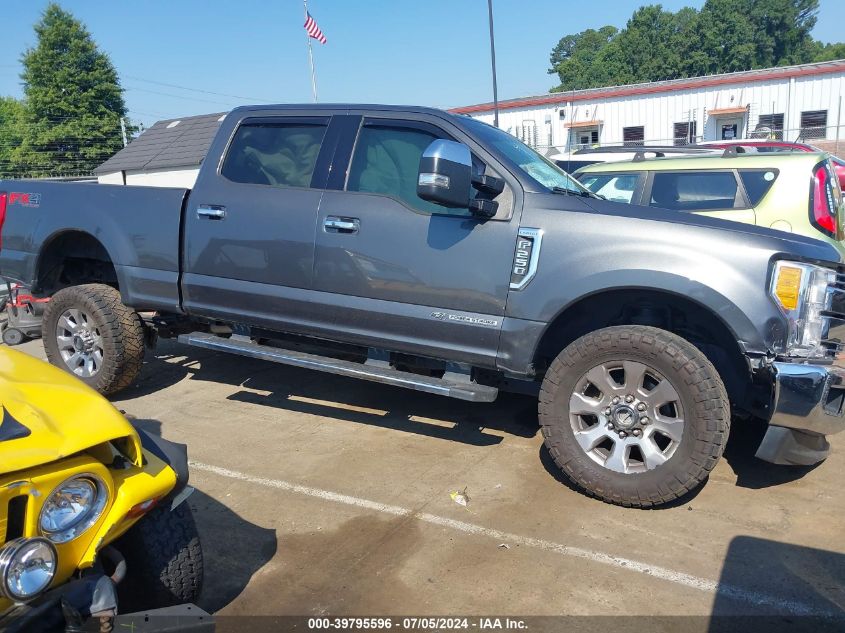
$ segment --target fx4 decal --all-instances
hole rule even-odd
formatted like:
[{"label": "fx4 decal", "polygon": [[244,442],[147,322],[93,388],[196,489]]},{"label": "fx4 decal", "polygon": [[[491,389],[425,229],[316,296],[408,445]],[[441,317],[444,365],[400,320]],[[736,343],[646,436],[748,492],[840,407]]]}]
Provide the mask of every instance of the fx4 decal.
[{"label": "fx4 decal", "polygon": [[17,205],[27,207],[36,208],[40,206],[41,194],[35,193],[9,192],[8,197],[8,203],[10,206]]}]

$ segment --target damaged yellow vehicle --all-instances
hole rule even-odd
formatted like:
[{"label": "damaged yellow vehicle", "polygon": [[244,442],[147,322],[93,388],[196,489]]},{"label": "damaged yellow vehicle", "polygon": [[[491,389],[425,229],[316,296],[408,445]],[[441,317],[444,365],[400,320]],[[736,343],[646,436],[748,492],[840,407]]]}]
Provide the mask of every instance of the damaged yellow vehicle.
[{"label": "damaged yellow vehicle", "polygon": [[203,572],[202,552],[190,507],[185,501],[189,493],[187,449],[137,428],[109,402],[74,377],[22,353],[3,348],[0,352],[0,541],[0,631],[62,629],[96,618],[107,630],[118,610],[118,583],[121,598],[139,608],[150,609],[194,601],[200,590]]}]

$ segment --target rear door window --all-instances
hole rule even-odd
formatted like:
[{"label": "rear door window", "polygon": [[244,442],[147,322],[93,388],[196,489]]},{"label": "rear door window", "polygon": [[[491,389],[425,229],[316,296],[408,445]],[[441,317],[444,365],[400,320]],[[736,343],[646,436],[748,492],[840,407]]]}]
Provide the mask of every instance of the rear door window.
[{"label": "rear door window", "polygon": [[778,170],[773,169],[761,170],[744,170],[740,169],[738,172],[751,206],[757,206],[773,185],[778,175]]},{"label": "rear door window", "polygon": [[580,182],[594,193],[598,194],[609,200],[618,202],[631,203],[633,199],[641,172],[628,172],[619,174],[596,173],[586,173],[578,175]]},{"label": "rear door window", "polygon": [[327,119],[323,121],[283,121],[268,123],[247,123],[240,126],[234,136],[221,171],[222,176],[234,182],[274,186],[309,187],[328,123]]},{"label": "rear door window", "polygon": [[688,212],[740,208],[743,202],[736,178],[733,171],[686,171],[682,172],[654,172],[649,206]]}]

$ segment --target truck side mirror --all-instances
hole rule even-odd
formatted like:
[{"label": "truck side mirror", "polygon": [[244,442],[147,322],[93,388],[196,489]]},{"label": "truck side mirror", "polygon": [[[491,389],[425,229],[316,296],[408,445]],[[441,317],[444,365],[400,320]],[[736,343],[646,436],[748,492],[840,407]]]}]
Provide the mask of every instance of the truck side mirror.
[{"label": "truck side mirror", "polygon": [[464,144],[443,139],[436,139],[428,146],[420,158],[417,189],[417,195],[423,199],[447,207],[469,209],[472,195],[472,159],[470,149]]}]

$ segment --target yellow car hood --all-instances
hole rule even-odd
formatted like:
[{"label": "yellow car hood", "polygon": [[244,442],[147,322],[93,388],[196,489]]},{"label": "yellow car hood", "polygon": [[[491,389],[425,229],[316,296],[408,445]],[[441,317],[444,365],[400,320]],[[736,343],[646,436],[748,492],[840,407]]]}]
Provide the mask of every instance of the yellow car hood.
[{"label": "yellow car hood", "polygon": [[139,441],[136,432],[129,422],[103,397],[74,377],[46,363],[19,352],[0,347],[0,405],[2,409],[0,420],[0,474],[9,473],[51,462],[114,439],[130,436],[137,447]]}]

